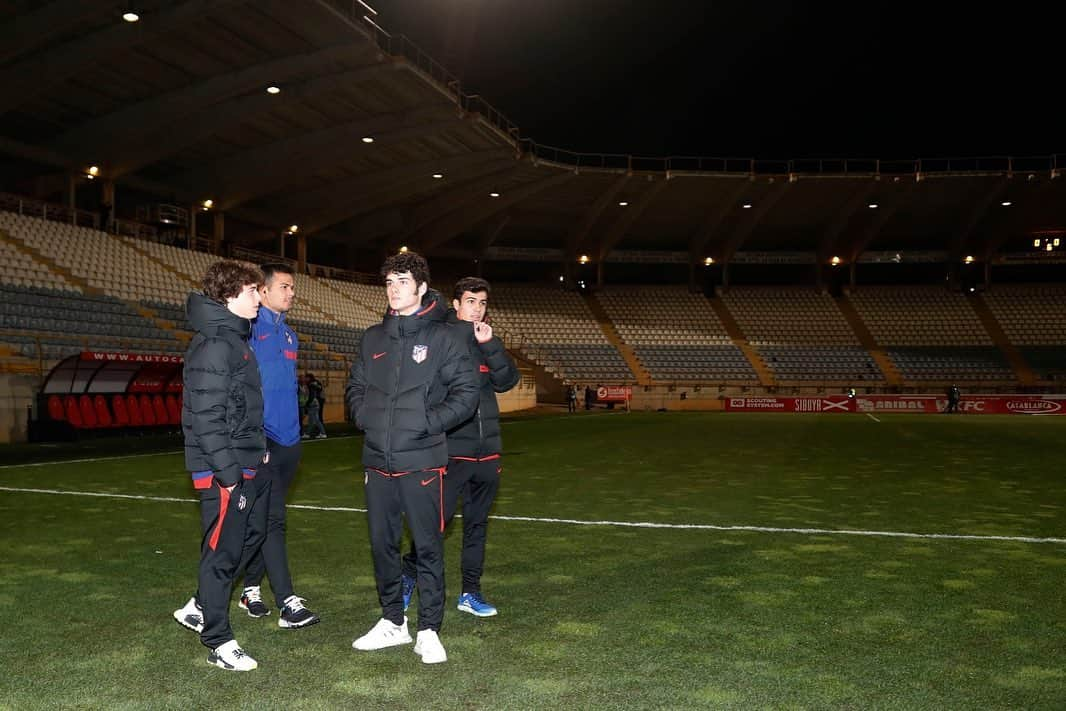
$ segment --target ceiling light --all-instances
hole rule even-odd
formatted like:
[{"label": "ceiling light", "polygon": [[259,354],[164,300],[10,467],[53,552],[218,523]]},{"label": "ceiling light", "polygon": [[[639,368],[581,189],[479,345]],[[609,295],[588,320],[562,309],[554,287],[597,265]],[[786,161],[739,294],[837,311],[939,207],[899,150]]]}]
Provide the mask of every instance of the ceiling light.
[{"label": "ceiling light", "polygon": [[837,266],[841,264],[841,260],[839,256],[833,256],[830,261],[830,262],[833,266]]},{"label": "ceiling light", "polygon": [[972,255],[968,255],[963,259],[964,263],[969,264],[973,263],[975,260],[973,256]]},{"label": "ceiling light", "polygon": [[290,234],[294,234],[298,232],[298,225],[294,224],[291,224],[289,228],[289,232]]},{"label": "ceiling light", "polygon": [[430,176],[434,179],[441,179],[444,177],[443,174],[439,173],[435,173]]},{"label": "ceiling light", "polygon": [[280,93],[281,89],[277,86],[272,85],[267,87],[266,91],[270,94],[275,95]]},{"label": "ceiling light", "polygon": [[212,199],[205,199],[202,203],[203,210],[210,210],[214,204]]},{"label": "ceiling light", "polygon": [[706,257],[703,263],[707,266],[713,265],[715,260],[711,257]]},{"label": "ceiling light", "polygon": [[1008,200],[1009,201],[1003,201],[1001,202],[1001,206],[1008,207],[1012,205],[1012,202]]},{"label": "ceiling light", "polygon": [[742,205],[743,210],[744,209],[748,209],[752,208],[752,204],[748,203],[746,203]]},{"label": "ceiling light", "polygon": [[370,144],[374,142],[374,138],[370,136],[366,136],[361,139],[363,143],[368,144]]},{"label": "ceiling light", "polygon": [[129,10],[122,15],[122,19],[130,23],[134,23],[140,20],[139,15],[131,10]]},{"label": "ceiling light", "polygon": [[880,206],[876,203],[871,203],[867,205],[869,209],[876,209]]},{"label": "ceiling light", "polygon": [[491,192],[489,197],[496,198],[500,197],[500,194],[497,192]]},{"label": "ceiling light", "polygon": [[620,201],[618,204],[619,206],[624,207],[628,206],[630,204],[626,201]]},{"label": "ceiling light", "polygon": [[402,253],[407,253],[408,251],[408,247],[406,246],[402,246],[399,248],[399,252]]},{"label": "ceiling light", "polygon": [[99,174],[99,170],[98,166],[93,165],[88,168],[87,173],[90,176],[95,177]]},{"label": "ceiling light", "polygon": [[587,264],[590,258],[586,255],[581,255],[579,258],[579,263],[583,264]]}]

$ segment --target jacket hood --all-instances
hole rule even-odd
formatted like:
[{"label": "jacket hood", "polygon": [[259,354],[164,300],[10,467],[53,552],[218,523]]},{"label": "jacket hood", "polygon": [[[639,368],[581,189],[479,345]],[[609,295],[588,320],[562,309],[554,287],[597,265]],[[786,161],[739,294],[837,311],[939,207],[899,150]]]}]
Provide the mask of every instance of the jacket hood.
[{"label": "jacket hood", "polygon": [[251,321],[240,317],[230,311],[225,306],[210,299],[200,292],[191,292],[188,297],[186,305],[186,312],[189,323],[195,331],[209,337],[219,335],[221,331],[226,330],[235,332],[243,339],[247,339],[251,331]]},{"label": "jacket hood", "polygon": [[413,314],[406,316],[401,316],[390,309],[386,311],[384,322],[386,328],[391,334],[394,329],[404,333],[409,333],[419,330],[425,324],[431,322],[443,322],[446,318],[446,310],[440,293],[432,289],[428,289],[425,295],[423,295],[421,308]]}]

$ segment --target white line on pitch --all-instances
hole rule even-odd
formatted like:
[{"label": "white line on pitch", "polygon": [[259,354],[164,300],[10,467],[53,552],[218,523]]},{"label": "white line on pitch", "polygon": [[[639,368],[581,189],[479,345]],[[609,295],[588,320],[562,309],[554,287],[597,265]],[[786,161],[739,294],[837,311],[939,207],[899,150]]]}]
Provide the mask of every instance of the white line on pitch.
[{"label": "white line on pitch", "polygon": [[866,413],[868,417],[875,421],[876,422],[880,423],[882,421],[876,417],[872,414],[870,413]]},{"label": "white line on pitch", "polygon": [[[655,529],[735,531],[813,535],[834,535],[926,539],[1015,542],[1032,543],[1066,544],[1066,538],[1048,537],[949,534],[932,534],[905,532],[842,529],[788,528],[741,525],[730,526],[706,524],[680,524],[645,522],[632,522],[601,520],[596,521],[586,520],[500,515],[494,515],[489,518],[497,520],[538,523],[552,523],[585,526],[606,526]],[[109,493],[8,487],[0,486],[0,491],[57,495],[80,496],[169,502],[196,503],[197,499]],[[330,507],[310,505],[288,504],[288,508],[317,511],[365,513],[366,509],[350,507]]]},{"label": "white line on pitch", "polygon": [[[183,449],[182,450],[168,451],[89,458],[57,460],[42,462],[0,465],[0,469],[10,469],[26,467],[44,467],[78,463],[89,463],[159,456],[169,456],[183,454]],[[339,435],[326,439],[340,440],[351,438],[355,435]],[[306,440],[301,443],[305,445],[325,441],[324,440]]]}]

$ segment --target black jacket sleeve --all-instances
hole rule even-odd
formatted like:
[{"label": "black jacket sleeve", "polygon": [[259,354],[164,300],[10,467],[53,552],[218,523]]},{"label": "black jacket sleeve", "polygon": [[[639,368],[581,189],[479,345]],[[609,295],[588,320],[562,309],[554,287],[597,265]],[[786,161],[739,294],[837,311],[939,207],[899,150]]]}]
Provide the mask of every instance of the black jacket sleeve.
[{"label": "black jacket sleeve", "polygon": [[239,460],[232,447],[228,417],[229,392],[232,373],[230,362],[230,346],[222,339],[208,338],[203,341],[200,348],[186,357],[185,368],[187,373],[185,387],[188,392],[187,401],[191,416],[191,428],[196,441],[215,478],[224,486],[231,486],[239,482],[242,476]]},{"label": "black jacket sleeve", "polygon": [[362,424],[357,416],[363,403],[366,387],[364,359],[361,348],[360,353],[351,368],[345,391],[345,400],[350,419],[358,428],[363,429]]},{"label": "black jacket sleeve", "polygon": [[494,335],[488,342],[476,344],[478,345],[489,369],[489,378],[496,393],[503,393],[509,391],[519,383],[521,375],[513,360],[508,353],[501,340]]},{"label": "black jacket sleeve", "polygon": [[429,434],[440,434],[467,420],[474,414],[479,403],[478,373],[465,342],[449,333],[444,340],[447,351],[439,376],[447,392],[445,399],[439,404],[428,409],[426,415]]}]

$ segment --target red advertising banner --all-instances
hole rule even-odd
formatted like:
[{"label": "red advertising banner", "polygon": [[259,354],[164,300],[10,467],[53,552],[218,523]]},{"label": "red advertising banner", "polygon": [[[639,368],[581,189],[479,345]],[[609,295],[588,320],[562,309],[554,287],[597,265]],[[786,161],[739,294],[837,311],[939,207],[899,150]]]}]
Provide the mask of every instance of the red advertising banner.
[{"label": "red advertising banner", "polygon": [[725,402],[727,411],[811,413],[825,412],[832,413],[846,413],[855,411],[854,402],[845,396],[825,396],[823,397],[728,397]]},{"label": "red advertising banner", "polygon": [[630,386],[599,386],[596,391],[596,403],[611,402],[626,402],[631,399],[632,389]]},{"label": "red advertising banner", "polygon": [[[947,405],[947,397],[934,395],[860,395],[850,400],[845,396],[805,397],[730,397],[725,400],[726,410],[734,412],[823,412],[830,413],[851,412],[876,414],[891,413],[904,413],[933,414],[945,412]],[[1066,415],[1066,395],[970,395],[962,397],[958,405],[959,412],[965,414]]]},{"label": "red advertising banner", "polygon": [[113,352],[83,351],[80,355],[80,360],[93,361],[112,361],[136,363],[169,363],[178,364],[183,363],[183,356],[177,355],[163,354],[121,353]]}]

